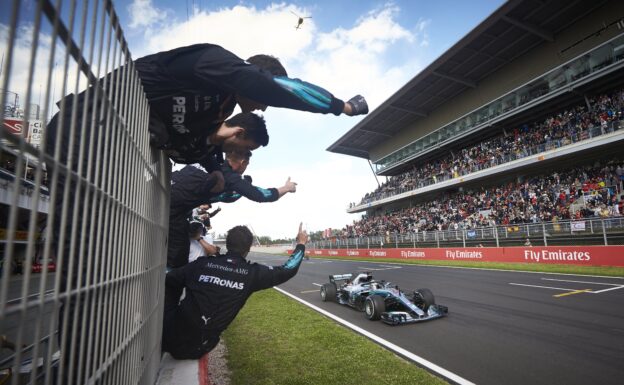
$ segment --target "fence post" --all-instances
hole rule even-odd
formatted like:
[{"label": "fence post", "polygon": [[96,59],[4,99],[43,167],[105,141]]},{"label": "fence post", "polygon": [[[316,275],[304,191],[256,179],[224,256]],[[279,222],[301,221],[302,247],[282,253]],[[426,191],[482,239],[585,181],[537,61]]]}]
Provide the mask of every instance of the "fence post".
[{"label": "fence post", "polygon": [[395,233],[395,248],[398,248],[398,233]]},{"label": "fence post", "polygon": [[499,240],[497,228],[495,224],[493,227],[495,235],[496,245],[496,247],[500,247],[499,242]]},{"label": "fence post", "polygon": [[548,246],[547,241],[546,231],[545,222],[542,222],[542,226],[543,238],[544,246]]},{"label": "fence post", "polygon": [[438,249],[440,246],[438,232],[437,230],[435,233],[435,236]]},{"label": "fence post", "polygon": [[413,247],[416,248],[416,235],[418,234],[412,233]]},{"label": "fence post", "polygon": [[367,235],[367,249],[370,249],[370,239]]},{"label": "fence post", "polygon": [[[593,235],[594,232],[593,227],[593,220],[590,219],[589,221],[590,223],[590,231]],[[604,222],[603,224],[603,229],[604,227]]]},{"label": "fence post", "polygon": [[466,245],[465,235],[466,230],[464,228],[462,231],[462,236],[463,246],[465,249]]},{"label": "fence post", "polygon": [[605,221],[604,219],[600,222],[602,222],[602,229],[603,233],[604,243],[605,246],[608,245],[607,237],[606,232],[605,225]]},{"label": "fence post", "polygon": [[358,249],[358,238],[355,238],[355,248]]}]

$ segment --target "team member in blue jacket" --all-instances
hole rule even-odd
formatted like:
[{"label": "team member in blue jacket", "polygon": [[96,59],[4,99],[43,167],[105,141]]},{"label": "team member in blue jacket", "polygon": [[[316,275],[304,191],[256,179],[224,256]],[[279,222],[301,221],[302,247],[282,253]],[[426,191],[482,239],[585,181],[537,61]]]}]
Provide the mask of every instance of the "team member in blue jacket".
[{"label": "team member in blue jacket", "polygon": [[232,203],[244,196],[248,199],[257,202],[275,202],[288,192],[294,193],[296,190],[297,183],[291,181],[290,176],[283,186],[275,188],[262,188],[252,184],[252,178],[248,175],[242,176],[249,164],[252,153],[250,151],[243,153],[236,151],[226,153],[226,161],[221,168],[224,178],[225,184],[222,192],[211,197],[209,203]]},{"label": "team member in blue jacket", "polygon": [[167,268],[180,267],[187,264],[189,252],[188,231],[189,233],[188,213],[194,208],[207,202],[213,203],[220,202],[231,203],[243,196],[251,200],[262,203],[276,201],[287,193],[296,191],[296,184],[288,179],[283,187],[265,189],[252,185],[249,179],[240,176],[244,172],[249,161],[250,153],[242,154],[234,151],[227,154],[227,162],[221,167],[225,178],[225,187],[223,192],[217,193],[212,191],[214,178],[199,165],[189,165],[172,174],[172,180],[170,201]]},{"label": "team member in blue jacket", "polygon": [[[268,266],[256,263],[250,263],[246,259],[253,241],[253,235],[246,226],[237,226],[229,230],[226,239],[227,254],[211,258],[201,257],[183,267],[171,270],[166,276],[165,289],[165,307],[162,340],[162,348],[177,359],[197,359],[214,348],[219,341],[220,335],[233,320],[253,292],[273,287],[287,281],[297,273],[305,252],[305,246],[309,238],[300,223],[296,240],[297,244],[294,252],[282,266]],[[179,301],[184,288],[186,297]]]}]

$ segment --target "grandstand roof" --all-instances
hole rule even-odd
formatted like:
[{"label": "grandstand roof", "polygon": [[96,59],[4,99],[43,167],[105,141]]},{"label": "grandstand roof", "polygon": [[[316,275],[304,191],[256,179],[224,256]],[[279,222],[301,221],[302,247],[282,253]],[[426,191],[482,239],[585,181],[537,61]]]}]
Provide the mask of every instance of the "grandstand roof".
[{"label": "grandstand roof", "polygon": [[425,118],[432,111],[468,89],[477,87],[480,81],[516,58],[545,42],[552,42],[556,34],[604,4],[607,0],[584,1],[580,0],[511,0],[503,5],[432,63],[428,66],[333,144],[326,150],[333,152],[369,159],[369,151],[381,141],[392,137],[417,120]]}]

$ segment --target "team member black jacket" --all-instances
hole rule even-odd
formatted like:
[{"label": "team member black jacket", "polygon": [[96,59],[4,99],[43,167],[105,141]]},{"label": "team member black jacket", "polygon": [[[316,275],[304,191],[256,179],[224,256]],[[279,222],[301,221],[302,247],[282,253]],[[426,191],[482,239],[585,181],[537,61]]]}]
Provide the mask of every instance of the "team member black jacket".
[{"label": "team member black jacket", "polygon": [[[163,327],[163,350],[169,352],[175,359],[195,359],[210,351],[218,343],[220,335],[232,321],[253,292],[273,287],[287,281],[297,273],[305,252],[305,245],[299,244],[286,263],[280,266],[268,266],[256,263],[250,263],[243,257],[228,254],[216,257],[203,257],[180,268],[167,272],[165,287],[165,313]],[[184,287],[187,291],[183,300],[178,303]]]},{"label": "team member black jacket", "polygon": [[[183,266],[188,262],[189,248],[189,228],[188,217],[193,208],[205,203],[218,201],[227,202],[232,202],[239,198],[241,194],[257,202],[274,202],[280,197],[276,188],[264,189],[253,186],[238,174],[232,171],[229,166],[223,165],[224,174],[226,182],[226,192],[217,194],[209,192],[215,182],[206,171],[198,167],[190,165],[172,173],[170,201],[167,266],[171,268]],[[231,192],[236,189],[236,193]],[[219,200],[214,200],[219,196]]]},{"label": "team member black jacket", "polygon": [[169,157],[177,163],[187,164],[200,163],[210,171],[217,169],[206,163],[208,153],[221,151],[208,143],[208,137],[232,112],[236,104],[235,94],[269,106],[282,107],[310,112],[340,115],[344,108],[344,102],[322,88],[303,81],[282,76],[275,77],[270,73],[248,63],[220,46],[211,44],[197,44],[151,55],[135,60],[136,67],[150,105],[150,120],[149,127],[152,145],[167,151]]}]

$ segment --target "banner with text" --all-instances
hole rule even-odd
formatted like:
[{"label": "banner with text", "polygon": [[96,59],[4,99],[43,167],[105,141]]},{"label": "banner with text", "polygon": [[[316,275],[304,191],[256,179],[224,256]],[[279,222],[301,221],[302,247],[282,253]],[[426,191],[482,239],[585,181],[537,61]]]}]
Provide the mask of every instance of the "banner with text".
[{"label": "banner with text", "polygon": [[594,266],[624,266],[624,246],[551,246],[545,247],[458,248],[399,248],[377,249],[307,249],[306,254],[313,256],[337,256],[377,258],[471,261],[523,263],[554,264],[568,264]]}]

